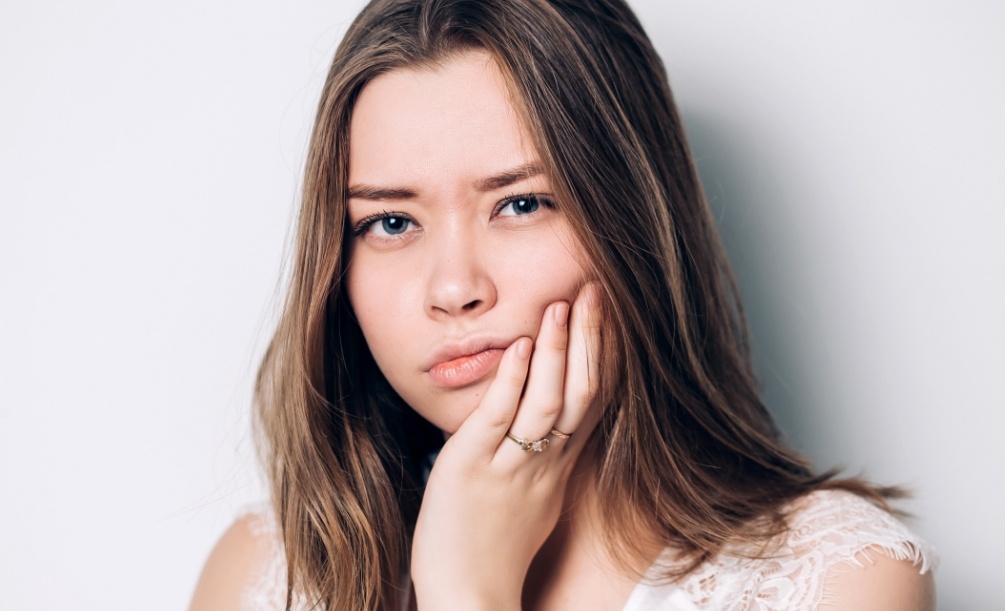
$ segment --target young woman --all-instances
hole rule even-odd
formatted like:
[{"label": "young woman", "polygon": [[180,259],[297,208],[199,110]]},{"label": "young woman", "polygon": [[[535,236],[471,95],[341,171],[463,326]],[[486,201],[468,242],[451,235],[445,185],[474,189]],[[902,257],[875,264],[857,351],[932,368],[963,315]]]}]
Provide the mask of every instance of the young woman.
[{"label": "young woman", "polygon": [[725,255],[707,208],[660,60],[632,12],[618,0],[375,0],[357,17],[336,54],[320,103],[309,155],[289,298],[258,378],[258,417],[273,496],[271,510],[241,518],[217,545],[197,589],[192,609],[818,609],[934,609],[929,550],[891,516],[886,501],[898,491],[815,473],[784,444],[759,398],[749,363],[743,318]]}]

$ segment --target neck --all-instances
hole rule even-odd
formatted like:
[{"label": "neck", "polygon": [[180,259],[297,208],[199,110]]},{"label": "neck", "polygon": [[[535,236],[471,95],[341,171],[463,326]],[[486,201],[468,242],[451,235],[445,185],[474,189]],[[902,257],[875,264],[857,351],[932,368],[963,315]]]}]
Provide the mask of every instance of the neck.
[{"label": "neck", "polygon": [[[537,554],[529,569],[524,588],[524,609],[570,608],[620,608],[636,583],[649,567],[662,549],[662,545],[656,544],[646,547],[637,557],[625,558],[626,566],[611,554],[604,535],[608,530],[601,518],[602,502],[596,490],[596,459],[585,452],[576,463],[565,492],[562,515],[554,530]],[[638,541],[648,533],[638,533]],[[585,604],[570,604],[577,600]],[[643,521],[631,520],[637,525]],[[602,601],[608,603],[597,606]]]}]

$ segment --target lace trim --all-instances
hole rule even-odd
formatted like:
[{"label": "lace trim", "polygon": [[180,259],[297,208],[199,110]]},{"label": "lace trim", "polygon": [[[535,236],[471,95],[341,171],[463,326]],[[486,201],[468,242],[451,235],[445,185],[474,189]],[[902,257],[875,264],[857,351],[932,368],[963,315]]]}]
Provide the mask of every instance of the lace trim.
[{"label": "lace trim", "polygon": [[[873,553],[883,553],[893,558],[912,562],[923,574],[936,568],[935,550],[888,513],[852,493],[840,491],[818,491],[798,500],[789,516],[789,530],[770,558],[754,559],[742,556],[740,549],[727,550],[679,582],[667,585],[651,585],[663,567],[673,562],[669,549],[650,569],[648,579],[637,585],[623,611],[695,611],[702,609],[729,611],[771,611],[814,610],[834,599],[825,591],[828,572],[834,566],[842,563],[861,568],[873,562]],[[266,507],[256,507],[243,513],[254,517],[252,528],[266,559],[256,581],[245,590],[243,598],[243,611],[274,611],[284,609],[286,597],[286,565],[278,527],[271,512]],[[305,611],[310,608],[305,598],[295,592],[292,607],[295,611]]]},{"label": "lace trim", "polygon": [[[246,508],[240,517],[251,517],[250,526],[252,533],[258,544],[263,560],[255,578],[242,594],[241,611],[281,611],[285,609],[287,593],[287,567],[278,524],[271,509],[263,505]],[[306,611],[309,607],[306,598],[294,591],[292,611]]]},{"label": "lace trim", "polygon": [[[825,590],[828,572],[834,566],[842,563],[861,568],[873,561],[870,552],[882,552],[893,558],[911,561],[923,574],[935,567],[935,551],[887,512],[851,493],[840,491],[818,491],[798,500],[789,518],[789,529],[780,545],[770,558],[756,559],[741,557],[742,550],[726,551],[679,582],[665,586],[639,586],[651,590],[645,598],[654,601],[662,595],[666,601],[674,591],[683,591],[697,608],[736,611],[816,610],[819,605],[834,600]],[[651,576],[670,561],[666,554],[654,567]]]}]

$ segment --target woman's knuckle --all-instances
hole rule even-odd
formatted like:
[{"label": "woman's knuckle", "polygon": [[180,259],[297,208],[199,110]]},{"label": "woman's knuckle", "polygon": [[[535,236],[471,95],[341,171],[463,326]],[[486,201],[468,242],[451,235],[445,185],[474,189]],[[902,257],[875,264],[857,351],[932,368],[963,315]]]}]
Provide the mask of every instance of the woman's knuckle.
[{"label": "woman's knuckle", "polygon": [[563,406],[563,402],[559,400],[544,401],[540,407],[542,416],[547,418],[556,417],[561,411]]}]

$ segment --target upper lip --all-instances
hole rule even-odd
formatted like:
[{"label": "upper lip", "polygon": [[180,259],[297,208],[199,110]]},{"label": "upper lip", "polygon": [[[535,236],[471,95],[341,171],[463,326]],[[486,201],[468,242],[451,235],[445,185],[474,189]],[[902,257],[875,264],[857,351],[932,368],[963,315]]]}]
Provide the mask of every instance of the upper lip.
[{"label": "upper lip", "polygon": [[458,340],[445,340],[438,345],[424,365],[423,370],[427,372],[437,365],[462,357],[474,355],[490,349],[500,349],[505,350],[515,340],[495,336],[480,335],[471,336]]}]

